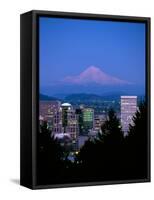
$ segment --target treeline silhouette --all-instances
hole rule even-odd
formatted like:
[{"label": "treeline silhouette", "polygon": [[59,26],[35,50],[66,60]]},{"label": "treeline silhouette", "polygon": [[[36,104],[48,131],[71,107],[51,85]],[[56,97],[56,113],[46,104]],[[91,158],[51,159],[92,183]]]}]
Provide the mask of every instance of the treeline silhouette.
[{"label": "treeline silhouette", "polygon": [[146,102],[140,104],[139,108],[133,118],[133,125],[130,125],[128,135],[124,137],[119,119],[116,117],[116,113],[112,108],[109,110],[107,119],[101,127],[101,131],[96,139],[86,141],[84,145],[80,150],[75,159],[75,162],[73,163],[67,159],[68,153],[53,136],[51,138],[51,134],[47,127],[47,123],[45,122],[40,126],[40,130],[38,134],[37,155],[37,184],[58,184],[80,182],[103,181],[125,180],[138,179],[142,179],[147,178],[148,168],[147,161],[148,157],[147,134],[147,115]]}]

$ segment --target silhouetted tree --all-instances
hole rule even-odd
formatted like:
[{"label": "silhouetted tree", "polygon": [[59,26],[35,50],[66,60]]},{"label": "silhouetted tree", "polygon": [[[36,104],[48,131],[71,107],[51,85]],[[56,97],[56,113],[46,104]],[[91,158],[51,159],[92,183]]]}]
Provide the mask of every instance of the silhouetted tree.
[{"label": "silhouetted tree", "polygon": [[147,111],[146,104],[145,102],[141,102],[137,111],[133,118],[133,124],[129,126],[128,137],[125,139],[130,140],[132,140],[132,142],[136,143],[137,140],[138,144],[142,145],[143,146],[142,142],[143,143],[145,143],[147,139],[147,133],[146,135],[147,129]]},{"label": "silhouetted tree", "polygon": [[38,140],[37,138],[38,143],[37,145],[38,149],[37,153],[38,157],[38,176],[42,182],[53,181],[55,177],[55,180],[58,174],[58,169],[59,171],[63,164],[63,159],[64,151],[59,142],[52,135],[50,130],[49,130],[47,122],[43,122],[42,126],[41,124],[40,126],[40,130],[38,134]]},{"label": "silhouetted tree", "polygon": [[142,102],[139,107],[139,108],[133,118],[133,123],[134,124],[130,125],[128,135],[125,139],[125,154],[127,158],[125,162],[127,171],[130,176],[141,178],[146,178],[147,176],[147,160],[148,156],[147,133],[147,107],[145,102]]},{"label": "silhouetted tree", "polygon": [[115,111],[111,108],[108,113],[108,117],[104,124],[102,125],[101,129],[101,133],[99,133],[98,138],[93,141],[88,140],[85,144],[81,149],[78,157],[83,167],[83,169],[87,175],[87,177],[89,173],[94,176],[99,177],[104,179],[109,180],[116,178],[120,171],[122,167],[122,155],[121,151],[123,146],[123,141],[124,139],[119,120],[116,115]]},{"label": "silhouetted tree", "polygon": [[92,181],[121,180],[147,178],[147,150],[148,152],[147,143],[147,109],[145,103],[141,103],[136,113],[133,118],[133,123],[130,127],[128,132],[128,136],[124,137],[120,123],[114,110],[110,109],[108,113],[108,116],[105,122],[101,127],[101,131],[96,139],[86,141],[84,145],[80,150],[79,154],[76,156],[75,163],[70,162],[65,155],[65,154],[69,153],[59,144],[60,143],[51,136],[51,131],[48,129],[46,121],[40,127],[40,131],[38,134],[38,177],[42,177],[40,179],[41,184],[61,183],[72,182]]},{"label": "silhouetted tree", "polygon": [[121,143],[123,139],[123,133],[121,127],[120,122],[116,115],[116,112],[111,108],[108,113],[108,115],[107,119],[103,125],[101,127],[101,132],[103,133],[99,133],[98,137],[100,141],[101,140],[105,141],[105,143],[108,143],[113,145],[114,144],[121,144]]}]

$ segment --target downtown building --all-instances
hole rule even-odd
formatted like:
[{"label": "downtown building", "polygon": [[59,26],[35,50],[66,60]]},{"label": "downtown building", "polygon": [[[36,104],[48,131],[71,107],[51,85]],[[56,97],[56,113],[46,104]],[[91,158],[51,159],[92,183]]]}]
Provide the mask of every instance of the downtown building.
[{"label": "downtown building", "polygon": [[39,106],[39,114],[40,124],[44,121],[46,121],[48,125],[49,130],[53,132],[61,132],[62,130],[62,125],[60,125],[61,114],[59,111],[61,106],[61,102],[59,101],[40,101]]},{"label": "downtown building", "polygon": [[93,130],[94,126],[94,109],[90,108],[83,108],[82,112],[83,120],[83,127],[82,131],[84,135],[87,135]]},{"label": "downtown building", "polygon": [[77,116],[79,132],[78,137],[78,150],[84,145],[87,140],[95,136],[97,134],[95,133],[94,132],[94,109],[88,108],[84,108],[84,106],[80,106],[80,108],[77,108],[76,111],[76,116]]},{"label": "downtown building", "polygon": [[85,108],[82,106],[79,107],[81,108],[77,108],[76,111],[76,115],[78,123],[79,133],[79,135],[88,135],[90,131],[94,129],[94,109],[90,108]]},{"label": "downtown building", "polygon": [[70,138],[74,147],[73,148],[77,150],[81,147],[88,138],[94,138],[98,132],[99,128],[100,130],[101,122],[104,121],[100,118],[95,121],[94,110],[95,109],[89,108],[85,108],[83,107],[74,109],[72,105],[68,103],[62,103],[62,105],[60,101],[40,101],[40,117],[39,115],[40,120],[40,124],[42,124],[44,120],[45,121],[47,122],[49,130],[50,130],[52,135],[56,138],[62,141],[64,137],[65,138],[68,139]]},{"label": "downtown building", "polygon": [[39,109],[40,113],[39,114],[40,124],[42,124],[44,120],[45,121],[47,122],[49,130],[50,130],[52,135],[54,135],[54,137],[62,141],[65,137],[68,141],[69,138],[72,142],[72,144],[76,144],[77,140],[78,132],[78,123],[75,109],[73,109],[72,105],[68,103],[63,103],[62,105],[60,101],[40,101]]},{"label": "downtown building", "polygon": [[59,113],[61,113],[61,118],[62,130],[63,128],[62,132],[65,133],[69,133],[72,139],[73,137],[73,140],[76,140],[78,132],[78,122],[76,114],[76,111],[71,104],[67,103],[65,103],[61,104],[61,105]]},{"label": "downtown building", "polygon": [[122,131],[124,132],[124,136],[126,136],[128,133],[129,129],[129,125],[133,125],[133,117],[135,114],[137,110],[137,96],[121,96],[121,121]]}]

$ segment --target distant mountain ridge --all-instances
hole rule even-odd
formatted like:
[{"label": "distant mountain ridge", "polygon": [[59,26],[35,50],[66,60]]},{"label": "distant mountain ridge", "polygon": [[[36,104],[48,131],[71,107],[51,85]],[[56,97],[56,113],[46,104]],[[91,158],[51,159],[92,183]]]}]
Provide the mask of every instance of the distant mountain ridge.
[{"label": "distant mountain ridge", "polygon": [[82,93],[80,94],[71,94],[65,97],[65,100],[68,101],[86,101],[99,100],[99,101],[102,100],[102,96],[101,96],[94,94],[86,94]]},{"label": "distant mountain ridge", "polygon": [[67,101],[73,102],[77,102],[92,101],[96,101],[115,100],[120,99],[121,94],[120,96],[120,94],[115,94],[103,95],[89,94],[81,93],[79,94],[72,94],[65,97],[66,102]]},{"label": "distant mountain ridge", "polygon": [[49,96],[48,95],[40,94],[39,95],[39,100],[44,101],[53,101],[60,100],[58,98]]},{"label": "distant mountain ridge", "polygon": [[57,100],[64,102],[64,101],[73,102],[77,102],[92,101],[100,101],[110,99],[115,99],[120,98],[120,95],[116,94],[117,95],[108,95],[102,96],[104,95],[91,94],[81,93],[77,93],[79,94],[75,94],[65,95],[67,96],[62,99],[55,97],[42,94],[40,94],[39,99],[39,100],[44,101],[59,101]]},{"label": "distant mountain ridge", "polygon": [[[94,94],[82,93],[66,95],[67,96],[62,99],[55,97],[50,96],[42,94],[40,94],[40,100],[43,101],[53,101],[70,102],[80,103],[83,102],[98,102],[107,101],[120,100],[120,96],[124,95],[128,95],[129,96],[130,94],[120,91],[122,92],[116,93],[107,93],[100,95]],[[144,95],[139,95],[138,98],[143,98]]]}]

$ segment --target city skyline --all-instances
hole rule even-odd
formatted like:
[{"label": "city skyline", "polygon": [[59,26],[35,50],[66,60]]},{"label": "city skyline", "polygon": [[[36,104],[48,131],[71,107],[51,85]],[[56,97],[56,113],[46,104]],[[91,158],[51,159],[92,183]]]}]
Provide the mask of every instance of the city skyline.
[{"label": "city skyline", "polygon": [[[40,115],[39,117],[40,121],[40,125],[46,121],[51,134],[52,135],[61,142],[61,145],[68,144],[73,148],[72,151],[79,151],[80,149],[88,139],[93,139],[98,137],[98,134],[103,134],[101,128],[108,119],[108,112],[115,107],[109,107],[107,111],[100,114],[93,108],[91,106],[79,104],[76,106],[71,105],[69,102],[63,102],[55,100],[49,100],[47,101],[40,101]],[[120,96],[120,110],[116,114],[116,116],[119,121],[121,128],[124,137],[128,135],[129,127],[131,125],[133,125],[133,118],[136,113],[138,108],[137,101],[137,96]],[[112,106],[114,106],[114,102],[113,104]]]}]

